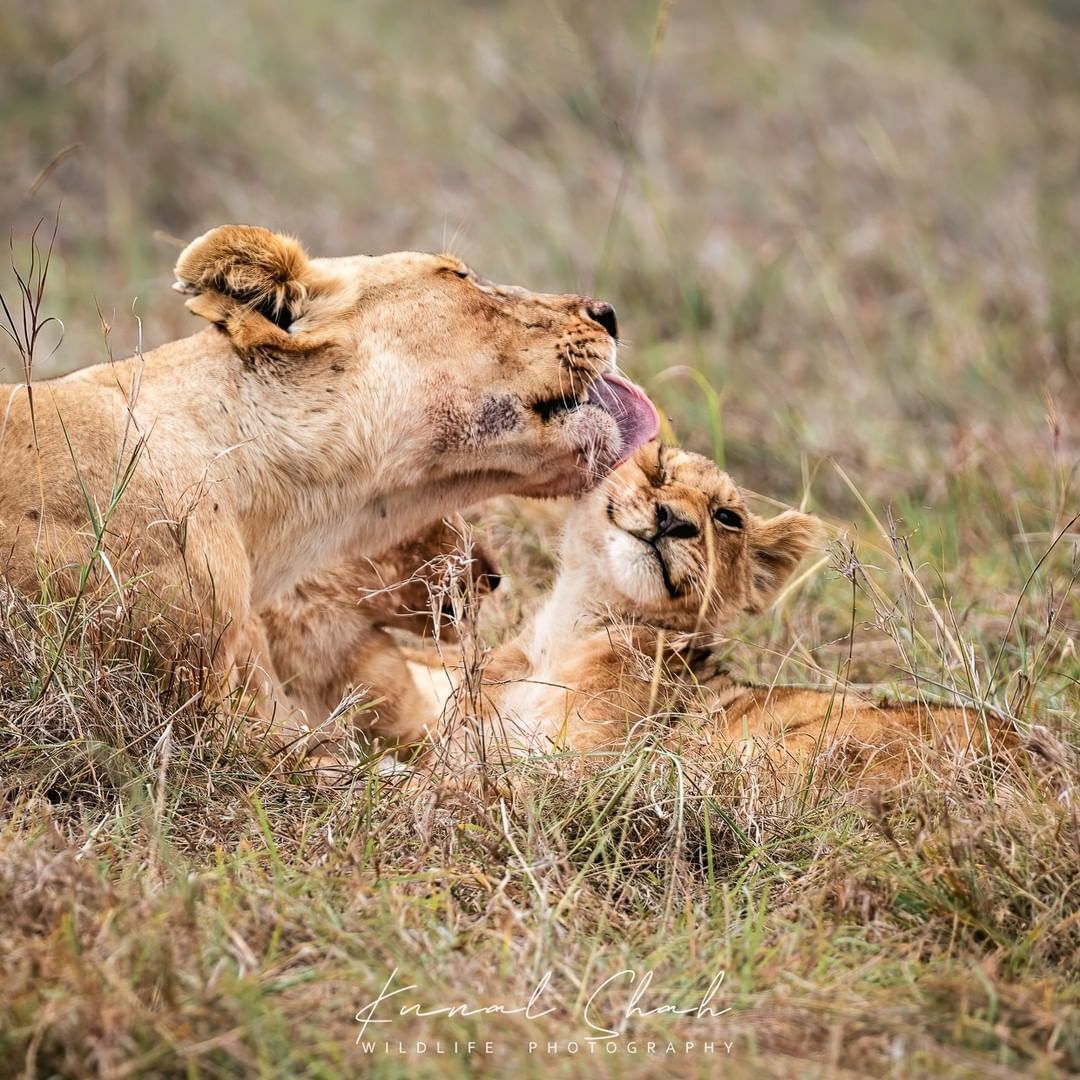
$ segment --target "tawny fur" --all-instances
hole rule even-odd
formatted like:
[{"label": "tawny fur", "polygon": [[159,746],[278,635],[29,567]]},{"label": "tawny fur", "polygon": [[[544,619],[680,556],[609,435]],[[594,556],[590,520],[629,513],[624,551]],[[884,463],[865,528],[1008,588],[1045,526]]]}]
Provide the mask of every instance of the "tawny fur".
[{"label": "tawny fur", "polygon": [[914,774],[930,753],[968,760],[983,752],[1015,749],[1021,744],[1011,724],[991,710],[943,705],[930,702],[903,702],[842,685],[830,691],[784,686],[746,686],[721,675],[705,683],[722,710],[720,723],[703,725],[683,724],[675,734],[682,749],[706,745],[734,749],[748,759],[766,754],[780,774],[792,769],[801,776],[813,763],[831,771],[841,770],[868,780],[895,780]]},{"label": "tawny fur", "polygon": [[[714,747],[769,758],[778,770],[803,769],[819,755],[844,755],[846,763],[877,779],[895,779],[928,748],[963,750],[1015,743],[1007,723],[976,709],[874,700],[851,689],[836,691],[741,685],[716,669],[708,646],[741,614],[766,609],[819,536],[816,519],[790,511],[766,521],[748,512],[735,485],[719,468],[698,455],[650,444],[570,510],[565,524],[560,573],[551,591],[520,635],[491,654],[479,686],[464,687],[460,671],[442,682],[442,723],[458,756],[484,753],[611,748],[647,738],[694,753]],[[432,685],[421,656],[410,665],[418,686]],[[659,521],[681,521],[667,537],[655,539]]]},{"label": "tawny fur", "polygon": [[439,522],[424,534],[375,559],[359,556],[343,560],[331,569],[306,579],[261,611],[275,668],[292,701],[310,717],[327,718],[354,694],[357,706],[341,721],[357,733],[384,747],[415,745],[426,736],[430,707],[407,677],[404,655],[394,633],[404,631],[451,647],[458,641],[457,624],[465,605],[474,603],[498,584],[498,572],[488,551],[468,537],[468,528],[461,519]]},{"label": "tawny fur", "polygon": [[296,239],[251,226],[234,226],[227,229],[214,229],[188,246],[181,255],[175,267],[176,290],[186,294],[218,293],[239,300],[277,321],[284,313],[291,315],[298,310],[307,293],[310,270],[305,251]]},{"label": "tawny fur", "polygon": [[349,556],[377,555],[448,513],[495,493],[555,495],[587,488],[619,459],[619,428],[610,413],[590,403],[553,415],[536,404],[583,394],[614,363],[615,343],[580,296],[539,294],[484,283],[453,257],[412,253],[310,260],[296,242],[252,226],[223,226],[196,240],[179,258],[178,283],[190,309],[213,323],[201,332],[125,361],[90,367],[53,382],[0,386],[0,573],[30,595],[72,599],[95,546],[90,505],[103,550],[82,593],[83,602],[127,603],[137,593],[164,654],[195,650],[192,663],[209,671],[210,693],[253,692],[256,712],[301,733],[304,725],[277,680],[260,612],[304,578]]}]

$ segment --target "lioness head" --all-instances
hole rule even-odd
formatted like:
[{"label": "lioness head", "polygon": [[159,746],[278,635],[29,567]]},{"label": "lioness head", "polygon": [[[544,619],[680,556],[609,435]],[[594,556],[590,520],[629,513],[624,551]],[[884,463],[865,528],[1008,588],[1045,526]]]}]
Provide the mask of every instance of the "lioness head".
[{"label": "lioness head", "polygon": [[818,520],[791,510],[767,520],[749,512],[737,487],[726,473],[702,456],[651,441],[638,451],[595,491],[580,500],[567,518],[562,557],[568,569],[586,576],[590,596],[617,614],[680,630],[715,629],[740,614],[764,610],[818,537]]},{"label": "lioness head", "polygon": [[250,226],[222,226],[192,242],[176,265],[177,289],[190,296],[186,306],[222,329],[237,351],[272,384],[275,379],[293,395],[305,392],[324,414],[329,408],[345,442],[366,446],[379,467],[394,468],[394,487],[473,475],[485,478],[489,489],[543,497],[587,489],[657,431],[656,411],[639,389],[614,373],[618,325],[610,304],[580,295],[543,294],[487,282],[453,256],[411,253],[310,259],[296,240]]}]

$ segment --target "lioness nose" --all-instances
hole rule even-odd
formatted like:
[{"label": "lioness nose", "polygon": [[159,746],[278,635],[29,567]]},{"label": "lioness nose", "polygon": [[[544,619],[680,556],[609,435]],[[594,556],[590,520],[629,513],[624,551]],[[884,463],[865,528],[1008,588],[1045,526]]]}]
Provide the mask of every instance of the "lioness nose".
[{"label": "lioness nose", "polygon": [[618,324],[615,311],[612,305],[606,302],[597,300],[591,300],[586,303],[585,309],[588,316],[604,328],[612,338],[618,338]]},{"label": "lioness nose", "polygon": [[678,539],[694,539],[698,534],[698,529],[693,523],[677,515],[666,504],[658,503],[656,509],[656,533],[653,539],[659,539],[663,537],[670,537]]}]

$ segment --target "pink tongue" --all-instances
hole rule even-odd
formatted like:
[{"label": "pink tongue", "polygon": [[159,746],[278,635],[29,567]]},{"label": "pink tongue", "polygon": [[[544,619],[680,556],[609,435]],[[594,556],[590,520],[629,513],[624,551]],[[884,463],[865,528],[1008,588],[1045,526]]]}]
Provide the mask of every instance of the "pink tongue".
[{"label": "pink tongue", "polygon": [[639,387],[618,375],[605,374],[590,388],[590,396],[610,414],[617,424],[621,439],[621,447],[617,464],[621,464],[629,458],[638,447],[657,436],[659,429],[659,417],[653,404]]}]

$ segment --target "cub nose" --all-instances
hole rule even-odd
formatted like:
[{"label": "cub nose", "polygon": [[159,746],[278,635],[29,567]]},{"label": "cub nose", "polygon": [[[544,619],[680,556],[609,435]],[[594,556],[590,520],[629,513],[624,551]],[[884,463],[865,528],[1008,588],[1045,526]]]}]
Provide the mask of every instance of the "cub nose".
[{"label": "cub nose", "polygon": [[485,587],[490,592],[495,591],[499,586],[503,577],[499,572],[492,570],[487,570],[480,575],[478,583],[481,587]]},{"label": "cub nose", "polygon": [[499,567],[494,558],[480,542],[474,542],[472,549],[472,561],[469,568],[470,576],[475,585],[482,591],[492,592],[499,587],[502,577]]},{"label": "cub nose", "polygon": [[693,523],[679,516],[663,503],[658,503],[656,509],[656,530],[654,541],[664,537],[669,537],[677,539],[694,539],[698,534],[699,530]]},{"label": "cub nose", "polygon": [[618,339],[618,324],[615,311],[612,305],[606,302],[597,300],[591,300],[586,303],[585,310],[588,316],[604,328],[611,337]]}]

